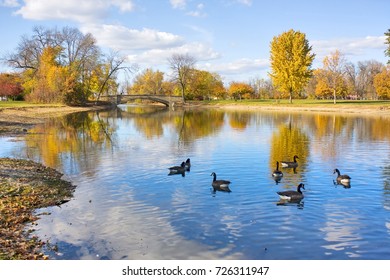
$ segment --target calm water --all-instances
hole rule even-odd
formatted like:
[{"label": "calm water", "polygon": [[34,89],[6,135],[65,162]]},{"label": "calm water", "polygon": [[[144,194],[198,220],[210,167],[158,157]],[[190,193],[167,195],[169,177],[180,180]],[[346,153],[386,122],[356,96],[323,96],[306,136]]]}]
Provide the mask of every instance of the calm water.
[{"label": "calm water", "polygon": [[[54,119],[33,128],[25,138],[0,138],[0,156],[30,158],[59,170],[77,186],[73,199],[60,207],[39,210],[52,215],[41,215],[35,232],[40,238],[58,246],[58,253],[48,252],[53,259],[390,259],[390,120],[373,117],[360,117],[318,114],[292,114],[273,112],[242,112],[217,110],[171,111],[158,107],[134,107],[128,106],[115,111],[75,114],[59,119]],[[281,204],[276,191],[295,189],[301,181],[305,184],[305,198],[298,203]],[[277,160],[291,160],[294,155],[300,156],[297,170],[283,169],[284,177],[278,184],[270,177]],[[213,192],[211,172],[216,172],[219,179],[231,180],[231,192]],[[185,175],[168,176],[168,167],[178,164],[191,157],[192,167]],[[334,167],[353,177],[350,189],[334,183]]]}]

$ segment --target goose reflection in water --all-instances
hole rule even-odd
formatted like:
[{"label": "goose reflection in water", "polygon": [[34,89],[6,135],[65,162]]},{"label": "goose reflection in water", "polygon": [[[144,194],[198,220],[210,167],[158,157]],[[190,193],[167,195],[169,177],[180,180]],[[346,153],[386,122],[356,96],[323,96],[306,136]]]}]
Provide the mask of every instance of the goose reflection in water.
[{"label": "goose reflection in water", "polygon": [[301,199],[294,201],[288,201],[281,199],[275,204],[278,206],[297,206],[298,209],[303,209],[304,207],[304,201]]},{"label": "goose reflection in water", "polygon": [[352,188],[351,187],[351,186],[350,182],[338,182],[334,180],[333,179],[333,184],[336,186],[341,186],[346,189]]},{"label": "goose reflection in water", "polygon": [[228,186],[226,187],[213,187],[212,189],[212,193],[215,194],[217,193],[215,192],[225,192],[230,193],[231,191],[231,190]]}]

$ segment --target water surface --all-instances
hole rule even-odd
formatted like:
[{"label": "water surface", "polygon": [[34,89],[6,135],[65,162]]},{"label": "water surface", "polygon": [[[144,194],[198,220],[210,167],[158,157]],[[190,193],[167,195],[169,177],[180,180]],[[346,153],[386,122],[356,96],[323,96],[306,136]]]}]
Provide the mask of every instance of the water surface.
[{"label": "water surface", "polygon": [[[160,107],[139,107],[125,106],[115,111],[73,114],[63,118],[52,119],[31,129],[25,138],[0,138],[0,156],[30,158],[59,170],[77,186],[73,199],[60,207],[38,210],[52,215],[42,215],[34,229],[39,237],[58,247],[58,252],[47,251],[53,259],[390,259],[390,190],[389,181],[390,121],[383,118],[311,113],[256,112],[213,110],[170,111]],[[304,199],[297,203],[281,203],[276,191],[295,189],[300,182],[305,184]],[[276,161],[291,160],[295,154],[299,156],[297,170],[283,169],[284,177],[278,184],[270,175],[276,166]],[[218,179],[231,180],[230,193],[214,191],[211,186],[211,172],[216,172]],[[168,176],[168,167],[179,164],[189,157],[193,167],[184,175]],[[334,167],[353,177],[350,189],[334,183]]]}]

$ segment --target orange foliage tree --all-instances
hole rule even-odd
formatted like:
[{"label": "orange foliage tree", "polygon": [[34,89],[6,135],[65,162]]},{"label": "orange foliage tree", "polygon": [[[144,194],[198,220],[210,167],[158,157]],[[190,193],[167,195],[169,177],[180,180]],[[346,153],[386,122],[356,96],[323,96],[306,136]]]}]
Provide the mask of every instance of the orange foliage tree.
[{"label": "orange foliage tree", "polygon": [[386,67],[388,68],[383,68],[385,69],[374,77],[374,86],[378,96],[381,99],[390,99],[390,66]]},{"label": "orange foliage tree", "polygon": [[22,94],[23,90],[19,76],[15,74],[1,73],[0,76],[0,97],[10,98],[14,99],[18,96]]},{"label": "orange foliage tree", "polygon": [[202,70],[193,69],[191,73],[191,78],[188,85],[186,96],[189,99],[194,99],[201,100],[210,99],[211,97],[215,97],[220,98],[224,96],[226,91],[223,84],[221,77],[217,74]]},{"label": "orange foliage tree", "polygon": [[229,96],[234,99],[240,99],[241,101],[241,98],[246,99],[254,98],[253,97],[255,92],[254,88],[250,85],[246,83],[242,82],[232,82],[229,87],[228,92]]}]

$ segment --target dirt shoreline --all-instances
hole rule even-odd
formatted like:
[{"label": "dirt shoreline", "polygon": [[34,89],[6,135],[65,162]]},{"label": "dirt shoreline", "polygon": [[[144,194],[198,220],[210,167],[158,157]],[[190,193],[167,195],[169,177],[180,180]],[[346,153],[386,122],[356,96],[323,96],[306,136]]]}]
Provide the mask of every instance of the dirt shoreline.
[{"label": "dirt shoreline", "polygon": [[[71,183],[61,179],[62,174],[55,170],[29,160],[20,159],[0,158],[0,260],[8,260],[17,259],[21,260],[36,259],[49,259],[42,252],[43,245],[52,250],[56,250],[56,246],[51,245],[49,241],[43,241],[34,236],[30,230],[26,231],[26,225],[33,223],[39,218],[34,212],[34,210],[45,207],[59,205],[68,201],[73,195],[73,191],[75,187]],[[85,111],[93,111],[107,109],[107,105],[101,105],[97,106],[79,107],[57,106],[40,106],[16,108],[0,108],[0,136],[18,136],[28,133],[28,129],[34,125],[45,121],[46,118],[63,116],[70,113]]]},{"label": "dirt shoreline", "polygon": [[11,136],[15,136],[27,133],[29,128],[30,128],[34,125],[44,122],[46,118],[58,117],[66,115],[71,113],[87,111],[95,111],[102,110],[110,108],[110,105],[104,104],[100,105],[93,105],[85,107],[56,106],[45,105],[39,106],[31,106],[11,108],[0,108],[0,135]]},{"label": "dirt shoreline", "polygon": [[384,105],[356,105],[352,104],[322,105],[317,105],[287,104],[264,105],[260,104],[240,104],[239,102],[236,104],[218,104],[204,105],[207,107],[211,107],[232,110],[262,111],[276,111],[287,112],[306,113],[308,112],[317,113],[347,114],[354,115],[377,116],[383,116],[390,117],[390,106]]}]

